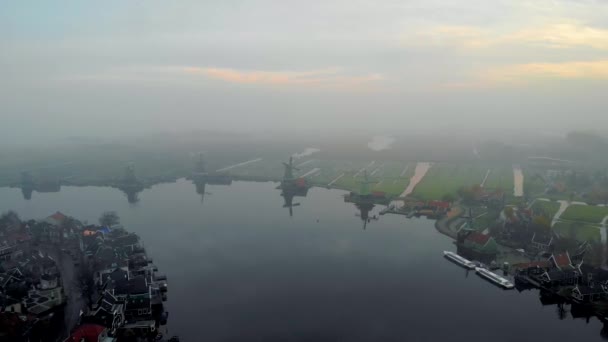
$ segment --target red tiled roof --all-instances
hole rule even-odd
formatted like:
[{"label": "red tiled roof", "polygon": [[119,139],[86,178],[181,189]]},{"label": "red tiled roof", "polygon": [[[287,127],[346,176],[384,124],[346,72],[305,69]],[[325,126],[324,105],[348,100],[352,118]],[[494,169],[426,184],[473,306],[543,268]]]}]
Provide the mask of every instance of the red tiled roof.
[{"label": "red tiled roof", "polygon": [[49,217],[57,221],[62,221],[66,219],[68,217],[62,213],[58,211],[59,212],[57,212]]},{"label": "red tiled roof", "polygon": [[372,194],[372,196],[377,197],[385,197],[386,195],[386,193],[381,191],[373,191]]},{"label": "red tiled roof", "polygon": [[100,325],[92,324],[86,324],[76,328],[76,329],[66,341],[75,342],[79,342],[83,341],[88,342],[98,342],[99,336],[106,328]]},{"label": "red tiled roof", "polygon": [[431,206],[433,206],[446,209],[450,208],[451,203],[444,201],[430,201],[429,204]]},{"label": "red tiled roof", "polygon": [[571,260],[567,252],[566,253],[562,253],[557,255],[552,255],[553,258],[555,263],[558,267],[566,267],[570,265],[571,265]]},{"label": "red tiled roof", "polygon": [[534,262],[522,263],[514,264],[513,266],[516,268],[524,269],[534,267],[546,268],[550,266],[550,263],[547,261],[532,261]]},{"label": "red tiled roof", "polygon": [[491,238],[490,235],[483,234],[478,232],[474,232],[467,236],[466,240],[467,240],[480,245],[485,245],[489,240]]}]

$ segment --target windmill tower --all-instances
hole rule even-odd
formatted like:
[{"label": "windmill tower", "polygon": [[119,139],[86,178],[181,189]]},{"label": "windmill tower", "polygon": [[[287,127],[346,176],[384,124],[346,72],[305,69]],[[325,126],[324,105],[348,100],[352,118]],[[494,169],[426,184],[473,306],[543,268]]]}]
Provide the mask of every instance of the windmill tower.
[{"label": "windmill tower", "polygon": [[125,168],[125,172],[123,182],[129,184],[133,184],[138,183],[137,176],[136,178],[135,171],[135,166],[133,162],[130,163],[129,162]]},{"label": "windmill tower", "polygon": [[195,173],[198,174],[205,174],[206,166],[203,153],[199,153],[199,158],[196,163],[195,166]]},{"label": "windmill tower", "polygon": [[359,196],[363,197],[370,196],[371,192],[372,184],[374,184],[378,183],[378,181],[370,180],[368,176],[367,171],[364,171],[363,179],[364,180],[360,182],[360,187]]},{"label": "windmill tower", "polygon": [[290,157],[288,163],[283,162],[283,164],[285,168],[284,172],[283,183],[287,183],[292,182],[296,179],[295,178],[293,174],[293,171],[299,171],[299,169],[293,166],[293,157]]}]

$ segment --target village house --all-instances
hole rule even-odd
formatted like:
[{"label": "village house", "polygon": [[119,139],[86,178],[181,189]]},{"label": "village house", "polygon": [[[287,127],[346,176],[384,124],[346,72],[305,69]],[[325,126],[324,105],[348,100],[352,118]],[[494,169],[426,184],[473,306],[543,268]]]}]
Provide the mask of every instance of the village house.
[{"label": "village house", "polygon": [[101,245],[99,247],[94,255],[95,284],[102,287],[105,275],[114,272],[117,268],[128,272],[129,269],[127,256],[123,253],[109,246]]},{"label": "village house", "polygon": [[564,271],[569,270],[576,270],[580,272],[582,275],[582,273],[578,267],[578,266],[573,265],[572,261],[568,252],[566,250],[566,252],[558,254],[553,254],[549,257],[549,261],[551,264],[555,269]]},{"label": "village house", "polygon": [[554,237],[552,233],[542,234],[538,233],[534,233],[530,242],[529,250],[530,249],[540,253],[550,252],[554,243]]},{"label": "village house", "polygon": [[572,291],[571,296],[576,302],[583,303],[588,303],[599,300],[604,299],[608,297],[608,289],[605,285],[601,285],[597,284],[593,286],[579,284],[574,287]]},{"label": "village house", "polygon": [[578,271],[574,270],[554,270],[550,271],[547,271],[542,274],[539,279],[544,286],[548,287],[552,287],[570,285],[574,285],[579,283],[581,279],[581,275]]},{"label": "village house", "polygon": [[138,250],[139,250],[139,237],[135,234],[129,233],[124,235],[116,236],[111,236],[108,242],[108,245],[116,249],[121,249],[129,254]]},{"label": "village house", "polygon": [[93,310],[83,317],[83,323],[92,323],[101,325],[108,328],[110,333],[113,334],[125,323],[125,306],[124,302],[117,299],[111,292],[106,290],[94,306]]},{"label": "village house", "polygon": [[498,249],[498,245],[493,237],[488,234],[484,234],[476,231],[466,231],[459,234],[458,253],[463,255],[470,259],[478,260],[484,262],[490,262],[495,260]]}]

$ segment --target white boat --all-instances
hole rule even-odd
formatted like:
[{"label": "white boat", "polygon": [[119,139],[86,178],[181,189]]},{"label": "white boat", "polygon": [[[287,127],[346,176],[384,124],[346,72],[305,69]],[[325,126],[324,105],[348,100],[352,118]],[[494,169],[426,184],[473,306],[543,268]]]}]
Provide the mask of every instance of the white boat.
[{"label": "white boat", "polygon": [[510,289],[514,288],[514,284],[507,279],[492,272],[484,268],[476,267],[475,269],[477,274],[482,277],[492,282],[497,285],[502,287],[506,289]]},{"label": "white boat", "polygon": [[462,257],[455,253],[448,251],[444,251],[444,256],[448,259],[458,264],[459,265],[469,269],[475,269],[475,266],[476,267],[474,263]]}]

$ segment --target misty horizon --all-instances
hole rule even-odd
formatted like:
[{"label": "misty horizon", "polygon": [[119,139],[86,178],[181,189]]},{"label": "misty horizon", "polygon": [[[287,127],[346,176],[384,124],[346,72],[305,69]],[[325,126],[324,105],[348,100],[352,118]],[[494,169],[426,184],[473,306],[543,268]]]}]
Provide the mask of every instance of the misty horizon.
[{"label": "misty horizon", "polygon": [[344,134],[348,132],[369,132],[373,135],[406,132],[444,130],[511,132],[523,129],[561,134],[574,130],[595,130],[608,124],[604,94],[608,65],[603,54],[608,48],[608,5],[597,1],[473,2],[445,4],[433,1],[398,2],[336,1],[301,4],[271,1],[216,3],[195,1],[181,4],[108,2],[87,5],[57,2],[35,6],[21,2],[4,2],[0,8],[0,44],[4,53],[0,54],[0,100],[3,104],[0,135],[2,142],[52,139],[67,136],[117,137],[162,132],[182,132],[195,128],[226,132],[272,134],[290,129],[305,133]]}]

